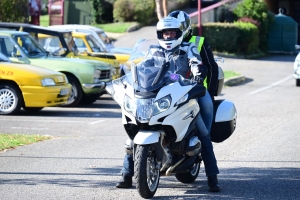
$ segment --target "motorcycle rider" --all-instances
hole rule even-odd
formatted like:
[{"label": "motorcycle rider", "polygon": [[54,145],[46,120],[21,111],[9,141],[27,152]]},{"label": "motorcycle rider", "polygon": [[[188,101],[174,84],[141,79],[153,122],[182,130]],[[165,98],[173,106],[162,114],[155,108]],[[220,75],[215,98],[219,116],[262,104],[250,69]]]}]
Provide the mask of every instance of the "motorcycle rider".
[{"label": "motorcycle rider", "polygon": [[[179,64],[181,67],[178,73],[185,77],[189,76],[189,72],[191,71],[197,81],[202,85],[206,75],[207,68],[203,64],[202,66],[201,58],[194,43],[182,42],[183,38],[183,30],[182,25],[175,17],[165,17],[157,23],[157,34],[159,45],[155,46],[151,46],[151,52],[156,52],[149,57],[146,56],[144,62],[154,62],[161,57],[166,58],[171,54],[178,56],[173,61],[175,65]],[[213,167],[210,170],[213,176],[208,175],[208,180],[210,191],[219,191],[220,189],[216,175],[219,171],[216,165],[216,160],[214,156],[210,135],[203,121],[201,116],[198,116],[196,124],[200,140],[204,149],[205,154],[203,159],[206,159],[207,165]],[[127,150],[131,148],[133,144],[132,140],[128,139],[125,145],[127,152],[124,159],[123,167],[121,171],[122,175],[122,179],[117,183],[116,187],[121,188],[127,188],[132,186],[132,177],[134,173],[133,153]],[[213,116],[213,106],[212,101],[208,92],[207,91],[205,96],[199,99],[199,105],[211,112],[206,116],[208,117],[211,125]]]},{"label": "motorcycle rider", "polygon": [[216,92],[218,84],[218,65],[215,61],[211,48],[209,44],[205,39],[204,37],[200,36],[193,36],[193,31],[191,25],[191,20],[189,16],[186,12],[178,10],[171,12],[168,16],[176,18],[181,22],[184,28],[183,39],[184,42],[190,42],[194,43],[197,47],[203,62],[205,66],[207,66],[208,70],[207,77],[205,81],[205,83],[213,101],[214,101],[214,95]]},{"label": "motorcycle rider", "polygon": [[[176,18],[181,22],[184,28],[184,35],[183,42],[190,42],[195,43],[200,54],[202,59],[203,64],[207,67],[208,71],[207,76],[205,80],[208,92],[209,92],[212,99],[214,102],[214,95],[216,92],[218,84],[218,65],[215,60],[210,46],[206,40],[201,36],[193,36],[193,31],[191,25],[191,20],[188,14],[183,11],[178,10],[171,12],[168,16]],[[210,191],[219,192],[220,188],[218,184],[217,175],[219,172],[216,161],[211,142],[209,142],[210,138],[210,134],[212,121],[210,121],[210,117],[206,117],[212,112],[208,109],[201,109],[200,112],[205,125],[208,131],[209,136],[204,137],[203,135],[201,142],[205,144],[202,149],[201,154],[204,162],[206,174],[208,178],[208,184],[210,187]],[[205,108],[204,103],[200,98],[199,104],[201,108]],[[202,141],[206,140],[206,142]]]}]

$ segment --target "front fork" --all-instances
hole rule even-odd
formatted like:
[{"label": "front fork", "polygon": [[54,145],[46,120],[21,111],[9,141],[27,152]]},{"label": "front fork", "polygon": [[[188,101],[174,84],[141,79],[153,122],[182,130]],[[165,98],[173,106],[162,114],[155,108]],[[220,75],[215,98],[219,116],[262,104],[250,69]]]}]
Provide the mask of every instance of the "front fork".
[{"label": "front fork", "polygon": [[[172,161],[172,156],[169,152],[169,148],[164,145],[164,142],[165,134],[162,130],[161,132],[155,131],[139,131],[132,142],[129,138],[126,142],[125,146],[126,152],[130,153],[128,154],[133,154],[133,159],[135,162],[135,150],[137,146],[138,145],[142,146],[145,145],[149,145],[153,146],[155,151],[157,165],[156,163],[156,169],[163,171],[165,170],[171,165]],[[164,163],[163,165],[161,164]]]}]

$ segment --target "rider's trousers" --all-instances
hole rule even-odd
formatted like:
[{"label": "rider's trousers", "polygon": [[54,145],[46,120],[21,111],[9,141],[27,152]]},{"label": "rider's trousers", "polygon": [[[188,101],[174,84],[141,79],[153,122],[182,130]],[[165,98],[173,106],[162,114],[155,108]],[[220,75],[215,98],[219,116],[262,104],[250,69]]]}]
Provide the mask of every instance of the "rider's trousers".
[{"label": "rider's trousers", "polygon": [[198,103],[200,108],[200,114],[197,119],[196,124],[197,130],[199,134],[198,136],[201,142],[202,148],[201,155],[204,163],[206,175],[209,176],[218,174],[219,172],[217,165],[217,163],[213,149],[213,146],[211,140],[210,132],[213,119],[213,103],[211,98],[207,90],[205,96],[198,99]]}]

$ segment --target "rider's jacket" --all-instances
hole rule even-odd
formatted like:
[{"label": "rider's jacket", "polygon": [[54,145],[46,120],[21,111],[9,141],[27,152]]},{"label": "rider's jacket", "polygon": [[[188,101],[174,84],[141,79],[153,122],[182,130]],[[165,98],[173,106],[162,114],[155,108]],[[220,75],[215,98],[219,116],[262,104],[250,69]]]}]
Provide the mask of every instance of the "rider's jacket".
[{"label": "rider's jacket", "polygon": [[201,52],[201,49],[204,42],[204,37],[196,36],[192,36],[189,41],[190,43],[194,43],[196,46],[199,53]]},{"label": "rider's jacket", "polygon": [[154,66],[162,66],[163,62],[166,61],[174,62],[178,74],[179,74],[186,78],[189,78],[190,74],[190,68],[192,64],[198,63],[198,67],[201,74],[200,76],[204,79],[205,79],[207,73],[207,69],[206,66],[202,65],[201,58],[197,48],[194,43],[190,43],[184,42],[174,50],[172,50],[172,52],[166,50],[160,46],[158,45],[151,45],[143,61],[144,62],[149,62],[146,64]]},{"label": "rider's jacket", "polygon": [[208,90],[212,97],[215,93],[218,85],[218,66],[214,59],[214,57],[209,44],[206,41],[204,37],[196,36],[192,36],[189,41],[190,43],[194,43],[196,45],[198,52],[199,52],[202,59],[203,64],[207,67],[207,77],[205,81],[205,85],[207,85]]}]

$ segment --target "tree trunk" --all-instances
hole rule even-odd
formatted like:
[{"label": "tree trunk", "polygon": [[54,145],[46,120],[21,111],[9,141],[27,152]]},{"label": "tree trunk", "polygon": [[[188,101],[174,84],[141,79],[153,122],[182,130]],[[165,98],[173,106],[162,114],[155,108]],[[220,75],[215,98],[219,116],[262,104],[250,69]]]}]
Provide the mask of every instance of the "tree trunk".
[{"label": "tree trunk", "polygon": [[157,16],[158,20],[160,20],[164,17],[161,16],[163,16],[162,9],[162,0],[155,0],[156,4],[156,8]]},{"label": "tree trunk", "polygon": [[163,11],[164,17],[167,17],[168,13],[168,8],[167,6],[168,2],[167,4],[168,0],[163,0]]}]

